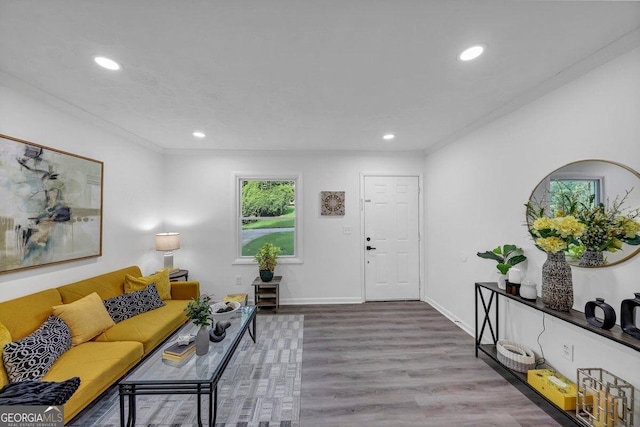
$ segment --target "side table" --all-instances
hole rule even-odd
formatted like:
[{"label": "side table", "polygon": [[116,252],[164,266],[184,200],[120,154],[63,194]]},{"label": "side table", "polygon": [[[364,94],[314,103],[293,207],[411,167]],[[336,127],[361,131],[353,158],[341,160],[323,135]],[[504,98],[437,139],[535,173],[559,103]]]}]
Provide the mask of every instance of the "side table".
[{"label": "side table", "polygon": [[258,277],[253,281],[255,305],[259,308],[272,308],[276,313],[279,308],[279,286],[283,276],[274,276],[271,282],[264,282]]},{"label": "side table", "polygon": [[178,270],[171,272],[170,271],[169,277],[170,281],[176,281],[180,278],[183,277],[185,281],[188,281],[189,270],[182,269],[178,269]]}]

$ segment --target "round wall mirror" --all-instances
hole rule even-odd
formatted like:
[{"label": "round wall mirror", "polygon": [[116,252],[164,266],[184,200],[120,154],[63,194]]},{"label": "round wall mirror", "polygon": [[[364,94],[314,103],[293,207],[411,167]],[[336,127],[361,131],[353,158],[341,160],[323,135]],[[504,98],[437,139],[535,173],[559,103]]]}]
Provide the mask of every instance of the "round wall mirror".
[{"label": "round wall mirror", "polygon": [[[615,201],[624,199],[621,212],[626,213],[640,208],[640,174],[627,166],[615,162],[600,160],[582,160],[570,163],[552,172],[540,181],[531,194],[529,202],[535,205],[543,205],[550,211],[554,211],[554,201],[561,192],[570,189],[571,193],[585,201],[592,197],[595,204],[602,203],[606,206],[611,206]],[[586,257],[594,254],[567,256],[567,260],[571,265],[589,268],[599,268],[615,265],[627,260],[640,253],[640,246],[622,243],[622,247],[615,252],[603,251],[599,255],[599,260],[591,262]],[[531,227],[530,220],[527,216],[527,226]]]}]

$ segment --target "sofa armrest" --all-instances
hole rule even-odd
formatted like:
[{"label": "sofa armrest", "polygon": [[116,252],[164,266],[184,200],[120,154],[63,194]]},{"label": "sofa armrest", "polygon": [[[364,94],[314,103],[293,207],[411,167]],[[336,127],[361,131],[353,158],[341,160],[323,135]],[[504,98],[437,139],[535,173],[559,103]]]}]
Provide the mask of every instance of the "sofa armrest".
[{"label": "sofa armrest", "polygon": [[189,300],[198,297],[200,294],[200,286],[199,281],[174,281],[170,282],[171,286],[171,298],[178,300]]}]

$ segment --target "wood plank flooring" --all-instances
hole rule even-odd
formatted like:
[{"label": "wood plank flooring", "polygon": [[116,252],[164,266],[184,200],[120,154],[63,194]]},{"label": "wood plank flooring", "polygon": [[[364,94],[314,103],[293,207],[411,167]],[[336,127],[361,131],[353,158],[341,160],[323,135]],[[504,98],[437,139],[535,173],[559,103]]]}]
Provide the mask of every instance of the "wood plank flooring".
[{"label": "wood plank flooring", "polygon": [[[405,426],[555,426],[572,424],[560,415],[556,415],[544,401],[524,386],[492,369],[490,359],[475,358],[473,339],[428,304],[421,302],[386,302],[345,305],[281,306],[279,313],[305,314],[300,427]],[[546,408],[552,416],[540,408]]]}]

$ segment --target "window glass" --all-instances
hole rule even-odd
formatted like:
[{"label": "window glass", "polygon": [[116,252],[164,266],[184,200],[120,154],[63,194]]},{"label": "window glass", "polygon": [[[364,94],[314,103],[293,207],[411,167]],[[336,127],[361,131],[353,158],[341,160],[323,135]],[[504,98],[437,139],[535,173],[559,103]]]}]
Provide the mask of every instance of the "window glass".
[{"label": "window glass", "polygon": [[551,197],[550,204],[551,212],[556,212],[561,211],[568,212],[567,200],[583,203],[584,205],[593,207],[601,202],[601,180],[596,178],[594,179],[552,179],[550,182],[550,191]]},{"label": "window glass", "polygon": [[280,179],[276,180],[262,179],[250,179],[240,178],[239,184],[240,196],[240,257],[252,257],[263,244],[269,242],[281,248],[280,257],[297,257],[296,243],[297,239],[297,212],[296,208],[297,188],[296,179]]}]

